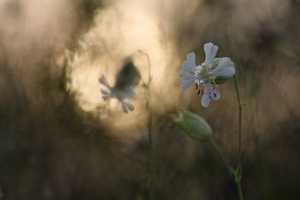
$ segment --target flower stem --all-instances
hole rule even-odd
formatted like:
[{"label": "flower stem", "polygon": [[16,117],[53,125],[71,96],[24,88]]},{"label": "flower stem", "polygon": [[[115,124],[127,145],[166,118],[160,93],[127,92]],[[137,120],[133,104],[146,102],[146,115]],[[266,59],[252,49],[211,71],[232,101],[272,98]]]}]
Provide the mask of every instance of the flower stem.
[{"label": "flower stem", "polygon": [[237,80],[235,75],[234,77],[234,81],[237,98],[239,111],[238,122],[239,123],[238,130],[238,164],[237,168],[235,172],[235,181],[237,186],[239,197],[240,200],[243,200],[243,194],[241,185],[242,173],[242,135],[242,105],[239,92]]},{"label": "flower stem", "polygon": [[241,200],[245,199],[243,197],[243,194],[241,185],[241,181],[237,181],[239,182],[236,182],[237,189],[238,191],[239,199]]},{"label": "flower stem", "polygon": [[150,101],[150,87],[152,78],[151,75],[151,66],[150,59],[148,54],[140,50],[138,51],[146,56],[148,61],[149,67],[148,78],[148,82],[143,84],[144,87],[146,91],[146,101],[147,121],[148,140],[149,144],[149,174],[150,194],[150,200],[154,200],[156,199],[155,194],[155,185],[156,181],[155,174],[155,149],[153,140],[152,121],[152,117]]},{"label": "flower stem", "polygon": [[216,152],[220,157],[224,164],[228,170],[230,175],[234,175],[235,171],[230,166],[225,158],[221,152],[218,147],[211,138],[208,140],[211,145]]},{"label": "flower stem", "polygon": [[147,124],[148,133],[149,151],[149,167],[150,175],[149,173],[150,189],[150,200],[154,200],[155,198],[155,155],[153,139],[152,132],[152,117],[150,107],[149,92],[149,88],[147,88],[148,93],[146,103],[146,108],[148,113],[147,120],[148,126]]}]

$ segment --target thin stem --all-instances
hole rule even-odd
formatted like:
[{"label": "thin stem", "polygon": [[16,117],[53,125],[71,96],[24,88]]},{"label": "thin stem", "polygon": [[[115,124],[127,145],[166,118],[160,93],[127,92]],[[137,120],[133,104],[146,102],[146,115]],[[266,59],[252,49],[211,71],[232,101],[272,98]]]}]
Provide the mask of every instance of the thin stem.
[{"label": "thin stem", "polygon": [[154,200],[155,198],[155,155],[153,139],[152,132],[152,117],[150,107],[150,102],[149,97],[150,91],[149,93],[149,88],[147,88],[148,94],[147,93],[146,107],[148,114],[147,118],[148,127],[147,125],[148,132],[149,150],[149,167],[150,175],[149,173],[150,189],[150,200]]},{"label": "thin stem", "polygon": [[155,149],[153,140],[152,127],[152,117],[150,101],[150,94],[151,76],[151,66],[150,59],[148,54],[140,50],[139,52],[145,55],[146,55],[148,61],[149,67],[148,77],[148,81],[146,84],[144,81],[144,85],[146,92],[146,101],[147,121],[148,138],[149,146],[149,172],[150,196],[150,200],[155,200],[155,182],[156,184],[155,175]]},{"label": "thin stem", "polygon": [[210,139],[208,140],[211,145],[216,152],[220,157],[226,167],[227,168],[230,175],[234,180],[236,184],[238,192],[239,198],[241,200],[243,200],[243,194],[241,184],[241,178],[238,176],[240,176],[239,169],[238,169],[235,171],[229,164],[221,152],[218,147],[214,142],[212,139]]},{"label": "thin stem", "polygon": [[218,147],[211,138],[208,140],[211,145],[218,155],[219,155],[227,169],[228,169],[230,176],[231,174],[233,175],[235,173],[233,169],[232,169],[227,161],[221,152]]},{"label": "thin stem", "polygon": [[238,191],[239,199],[241,200],[245,199],[243,197],[243,194],[241,185],[241,181],[237,181],[239,182],[236,182],[237,189]]},{"label": "thin stem", "polygon": [[235,75],[234,77],[234,81],[237,98],[239,111],[238,122],[239,123],[238,128],[238,165],[235,174],[235,180],[237,187],[239,195],[239,199],[242,200],[243,200],[243,196],[241,184],[242,174],[242,105],[239,92],[237,80]]},{"label": "thin stem", "polygon": [[238,123],[239,121],[238,134],[238,164],[241,164],[241,151],[242,135],[242,103],[241,103],[239,91],[237,81],[236,76],[234,76],[234,80],[235,88],[236,91],[238,104],[239,112]]}]

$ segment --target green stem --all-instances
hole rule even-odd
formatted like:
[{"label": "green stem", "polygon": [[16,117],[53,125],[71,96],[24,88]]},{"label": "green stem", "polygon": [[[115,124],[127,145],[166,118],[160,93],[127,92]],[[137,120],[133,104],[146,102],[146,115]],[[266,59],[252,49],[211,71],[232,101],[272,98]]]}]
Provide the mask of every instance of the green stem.
[{"label": "green stem", "polygon": [[228,170],[230,175],[234,175],[235,173],[235,171],[230,166],[225,158],[221,152],[218,147],[211,138],[208,140],[211,145],[216,152],[219,156]]},{"label": "green stem", "polygon": [[237,96],[239,112],[239,116],[238,120],[239,124],[238,131],[238,164],[241,164],[241,149],[242,133],[242,103],[241,103],[239,91],[237,81],[236,76],[234,76],[234,80],[235,88]]},{"label": "green stem", "polygon": [[150,108],[149,93],[149,88],[147,88],[148,93],[147,97],[146,108],[148,113],[148,117],[147,121],[148,125],[147,127],[148,131],[149,151],[149,169],[150,173],[149,177],[150,185],[150,200],[154,200],[155,198],[155,155],[153,139],[152,132],[152,117]]},{"label": "green stem", "polygon": [[236,182],[236,184],[238,191],[239,199],[241,200],[245,199],[243,197],[242,187],[241,186],[241,181],[237,181],[239,182]]},{"label": "green stem", "polygon": [[238,164],[235,175],[235,180],[237,187],[239,195],[239,199],[242,200],[243,200],[243,194],[241,185],[242,173],[242,105],[239,92],[237,80],[235,75],[234,77],[234,81],[237,98],[239,111],[238,124],[239,122],[238,131]]},{"label": "green stem", "polygon": [[144,81],[144,86],[146,90],[146,101],[147,121],[148,136],[149,148],[149,172],[150,196],[150,200],[154,200],[156,199],[155,194],[155,182],[156,184],[155,175],[155,149],[153,140],[152,127],[152,117],[150,101],[150,94],[151,76],[151,66],[150,59],[148,54],[140,50],[139,52],[145,55],[146,55],[148,61],[149,67],[148,79],[148,83],[145,83]]},{"label": "green stem", "polygon": [[230,166],[225,158],[221,152],[218,147],[211,138],[208,141],[219,156],[228,170],[230,176],[233,177],[234,180],[236,184],[238,192],[239,198],[241,200],[243,200],[243,194],[241,184],[241,180],[240,176],[241,172],[239,167],[236,171],[231,167]]}]

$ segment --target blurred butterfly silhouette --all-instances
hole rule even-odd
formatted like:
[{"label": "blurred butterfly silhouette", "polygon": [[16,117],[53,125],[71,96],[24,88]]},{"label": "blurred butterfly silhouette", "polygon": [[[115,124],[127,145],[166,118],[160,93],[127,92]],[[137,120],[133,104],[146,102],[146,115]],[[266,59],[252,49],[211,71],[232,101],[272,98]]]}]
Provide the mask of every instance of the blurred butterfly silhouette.
[{"label": "blurred butterfly silhouette", "polygon": [[140,72],[138,70],[130,58],[126,58],[123,66],[117,74],[116,73],[115,83],[113,87],[110,86],[106,79],[104,75],[99,76],[99,82],[106,87],[106,91],[105,89],[101,89],[102,97],[104,101],[108,102],[113,98],[117,99],[119,103],[120,102],[123,112],[127,113],[134,110],[134,106],[129,102],[130,99],[134,99],[135,98],[135,94],[134,90],[135,88],[138,84],[141,78]]}]

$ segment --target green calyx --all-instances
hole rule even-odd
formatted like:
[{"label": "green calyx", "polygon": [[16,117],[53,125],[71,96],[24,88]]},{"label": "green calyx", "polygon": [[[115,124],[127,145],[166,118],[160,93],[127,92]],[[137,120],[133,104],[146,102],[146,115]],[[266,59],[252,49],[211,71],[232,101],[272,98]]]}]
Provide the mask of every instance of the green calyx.
[{"label": "green calyx", "polygon": [[200,142],[204,142],[208,140],[211,136],[212,134],[212,130],[210,126],[206,121],[205,119],[198,115],[188,111],[184,110],[182,111],[181,111],[178,117],[174,119],[175,122],[178,126],[186,135],[195,140]]}]

